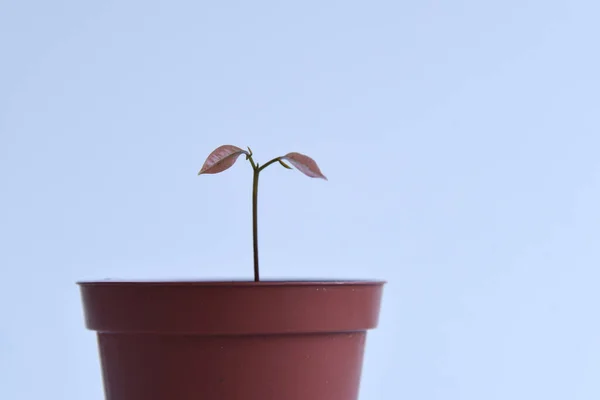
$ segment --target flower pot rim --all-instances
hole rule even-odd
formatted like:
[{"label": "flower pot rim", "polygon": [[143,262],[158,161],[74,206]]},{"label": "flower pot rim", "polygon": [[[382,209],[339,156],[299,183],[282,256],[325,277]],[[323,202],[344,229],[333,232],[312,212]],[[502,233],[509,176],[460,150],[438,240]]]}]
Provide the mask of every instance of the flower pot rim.
[{"label": "flower pot rim", "polygon": [[256,335],[302,333],[363,331],[376,327],[384,281],[364,281],[333,280],[237,281],[140,281],[106,280],[81,282],[79,286],[84,303],[87,327],[98,332],[123,333],[151,333],[213,335]]}]

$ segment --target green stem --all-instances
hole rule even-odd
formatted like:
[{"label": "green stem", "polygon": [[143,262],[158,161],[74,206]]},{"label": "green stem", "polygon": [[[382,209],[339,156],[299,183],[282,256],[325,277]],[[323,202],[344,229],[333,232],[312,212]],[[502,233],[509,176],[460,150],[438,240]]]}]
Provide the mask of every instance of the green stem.
[{"label": "green stem", "polygon": [[280,159],[280,157],[278,157],[273,159],[261,166],[260,167],[258,170],[261,171],[268,166],[274,163],[279,161]]},{"label": "green stem", "polygon": [[257,219],[258,215],[257,208],[258,184],[260,172],[268,166],[280,160],[279,157],[273,159],[261,166],[254,162],[251,153],[247,157],[253,168],[253,180],[252,203],[253,227],[253,243],[254,265],[254,281],[257,282],[260,280],[258,251],[258,228]]},{"label": "green stem", "polygon": [[258,181],[260,170],[259,168],[254,167],[253,180],[252,204],[253,222],[253,242],[254,264],[254,281],[257,282],[260,280],[259,271],[258,247],[258,243],[257,210]]}]

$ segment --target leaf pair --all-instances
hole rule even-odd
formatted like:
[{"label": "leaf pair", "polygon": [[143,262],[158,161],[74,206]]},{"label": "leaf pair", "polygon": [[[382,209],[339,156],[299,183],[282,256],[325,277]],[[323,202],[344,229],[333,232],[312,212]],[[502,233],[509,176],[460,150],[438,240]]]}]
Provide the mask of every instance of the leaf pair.
[{"label": "leaf pair", "polygon": [[[240,155],[245,154],[249,159],[252,154],[247,151],[232,145],[223,145],[214,150],[208,157],[198,174],[215,174],[224,171],[232,166],[237,160]],[[293,166],[301,172],[309,177],[327,179],[321,172],[318,166],[314,160],[307,156],[296,152],[292,152],[271,161],[277,161],[283,166],[289,169],[290,167],[282,161],[288,160]]]}]

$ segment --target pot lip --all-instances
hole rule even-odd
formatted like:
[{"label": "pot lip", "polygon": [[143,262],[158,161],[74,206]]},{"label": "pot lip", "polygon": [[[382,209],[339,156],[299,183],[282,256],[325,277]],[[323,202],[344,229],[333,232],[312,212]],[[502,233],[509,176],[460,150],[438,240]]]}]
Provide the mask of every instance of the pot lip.
[{"label": "pot lip", "polygon": [[103,280],[80,280],[75,283],[80,286],[178,286],[211,287],[222,287],[227,286],[232,287],[280,287],[305,286],[382,286],[388,282],[384,280],[360,279],[286,279],[282,280],[272,279],[267,279],[256,282],[252,280],[197,280],[191,279],[187,280],[183,279],[165,280],[141,279],[105,279]]}]

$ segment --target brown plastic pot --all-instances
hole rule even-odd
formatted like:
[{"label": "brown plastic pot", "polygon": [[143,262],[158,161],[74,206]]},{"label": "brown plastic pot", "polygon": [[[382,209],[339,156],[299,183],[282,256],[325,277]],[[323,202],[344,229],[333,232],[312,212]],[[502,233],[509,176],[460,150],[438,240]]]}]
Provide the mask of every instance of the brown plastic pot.
[{"label": "brown plastic pot", "polygon": [[80,283],[87,328],[97,331],[106,400],[356,400],[358,395],[366,333],[377,325],[384,282],[376,281],[190,282],[129,282],[95,281]]}]

